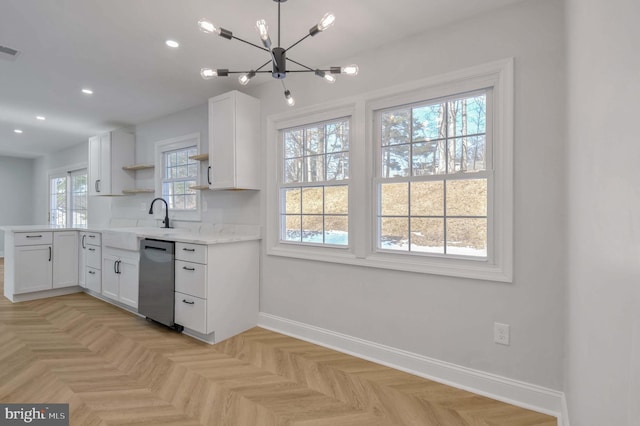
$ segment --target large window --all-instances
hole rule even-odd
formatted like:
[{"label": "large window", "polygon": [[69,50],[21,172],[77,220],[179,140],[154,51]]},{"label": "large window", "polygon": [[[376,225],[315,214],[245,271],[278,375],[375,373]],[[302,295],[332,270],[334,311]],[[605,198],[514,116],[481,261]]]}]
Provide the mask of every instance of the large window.
[{"label": "large window", "polygon": [[50,219],[50,223],[54,225],[74,227],[75,226],[87,226],[87,169],[83,169],[75,171],[51,175],[49,179]]},{"label": "large window", "polygon": [[268,116],[266,129],[269,143],[267,150],[266,254],[370,267],[498,281],[511,281],[513,268],[513,109],[514,96],[513,59],[507,59],[374,91],[320,105]]},{"label": "large window", "polygon": [[488,240],[487,198],[491,185],[491,174],[487,172],[491,145],[487,138],[487,104],[491,91],[483,90],[478,92],[375,111],[377,151],[377,226],[376,241],[378,250],[401,251],[426,254],[456,255],[486,258],[488,245],[493,242]]},{"label": "large window", "polygon": [[294,128],[288,128],[281,131],[282,172],[280,184],[280,241],[325,245],[346,246],[349,242],[348,216],[349,208],[349,134],[350,122],[348,117]]}]

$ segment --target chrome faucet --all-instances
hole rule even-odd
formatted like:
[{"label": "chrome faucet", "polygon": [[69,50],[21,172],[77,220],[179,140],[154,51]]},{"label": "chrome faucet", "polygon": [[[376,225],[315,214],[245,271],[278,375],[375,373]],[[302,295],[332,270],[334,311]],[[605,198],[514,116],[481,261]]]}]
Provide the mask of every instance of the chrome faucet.
[{"label": "chrome faucet", "polygon": [[163,198],[155,198],[151,203],[149,211],[149,214],[153,214],[153,206],[155,202],[159,200],[164,202],[165,206],[165,217],[162,223],[164,223],[164,228],[170,228],[169,224],[168,209],[168,205],[165,199]]}]

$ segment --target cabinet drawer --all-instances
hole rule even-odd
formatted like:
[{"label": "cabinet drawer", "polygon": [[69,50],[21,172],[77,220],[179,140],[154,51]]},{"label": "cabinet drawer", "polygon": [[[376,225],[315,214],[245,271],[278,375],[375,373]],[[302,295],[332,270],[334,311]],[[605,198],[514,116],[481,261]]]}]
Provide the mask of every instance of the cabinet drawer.
[{"label": "cabinet drawer", "polygon": [[15,242],[13,243],[17,246],[34,245],[48,245],[52,244],[53,239],[52,232],[30,232],[28,233],[15,233],[14,236]]},{"label": "cabinet drawer", "polygon": [[178,260],[193,262],[204,264],[206,264],[207,252],[207,245],[193,244],[177,242],[175,246],[175,258]]},{"label": "cabinet drawer", "polygon": [[200,333],[207,334],[206,327],[206,300],[196,297],[184,294],[179,292],[175,292],[175,318],[174,322],[183,326],[186,328],[196,331]]},{"label": "cabinet drawer", "polygon": [[101,247],[97,246],[88,245],[86,249],[86,266],[97,269],[101,269],[101,264],[102,258],[101,251]]},{"label": "cabinet drawer", "polygon": [[91,232],[87,232],[85,242],[85,244],[90,245],[101,246],[101,233]]},{"label": "cabinet drawer", "polygon": [[87,267],[86,270],[86,274],[85,278],[86,288],[95,292],[101,293],[101,271],[95,268]]},{"label": "cabinet drawer", "polygon": [[206,270],[207,266],[197,263],[175,260],[175,291],[183,293],[201,298],[206,299]]}]

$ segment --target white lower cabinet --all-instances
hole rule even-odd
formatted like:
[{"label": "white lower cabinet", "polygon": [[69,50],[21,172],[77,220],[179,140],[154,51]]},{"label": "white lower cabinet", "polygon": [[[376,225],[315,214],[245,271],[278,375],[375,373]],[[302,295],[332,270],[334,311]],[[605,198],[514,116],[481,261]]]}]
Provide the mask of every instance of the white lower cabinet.
[{"label": "white lower cabinet", "polygon": [[137,309],[138,305],[139,269],[139,253],[130,251],[104,248],[102,260],[102,287],[101,291],[102,295],[116,301],[131,307]]},{"label": "white lower cabinet", "polygon": [[52,256],[52,245],[30,245],[28,246],[19,246],[15,248],[15,284],[14,293],[19,294],[52,289],[52,273],[53,269]]},{"label": "white lower cabinet", "polygon": [[53,251],[52,256],[53,260],[52,281],[52,288],[56,288],[69,287],[78,285],[78,235],[77,231],[53,232]]},{"label": "white lower cabinet", "polygon": [[216,343],[257,325],[259,291],[258,287],[259,271],[259,241],[240,242],[206,245],[176,242],[175,285],[175,323],[184,326],[187,333],[194,332],[200,334],[199,338],[211,343]]}]

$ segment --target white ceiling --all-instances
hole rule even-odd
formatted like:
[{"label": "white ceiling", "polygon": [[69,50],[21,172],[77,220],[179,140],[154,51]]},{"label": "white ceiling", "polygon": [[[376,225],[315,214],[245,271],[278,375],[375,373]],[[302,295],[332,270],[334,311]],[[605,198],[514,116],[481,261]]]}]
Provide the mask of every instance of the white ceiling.
[{"label": "white ceiling", "polygon": [[[203,67],[247,70],[256,67],[270,59],[266,53],[237,41],[201,33],[195,24],[203,16],[233,32],[235,36],[259,43],[254,22],[262,17],[268,21],[275,46],[277,39],[277,3],[271,0],[114,0],[98,1],[76,0],[0,0],[0,45],[19,50],[20,54],[12,60],[0,54],[0,155],[34,157],[78,144],[94,134],[147,121],[205,102],[207,98],[239,87],[236,77],[202,80],[198,71]],[[313,67],[347,65],[340,60],[426,30],[521,0],[290,0],[282,4],[282,46],[287,47],[305,34],[329,10],[337,16],[335,26],[292,49],[287,56]],[[180,41],[180,49],[170,49],[163,44],[168,37]],[[251,84],[269,81],[269,75],[258,75]],[[83,87],[94,89],[94,95],[88,96],[81,93]],[[36,115],[46,116],[46,121],[35,120]],[[24,134],[13,133],[16,128],[22,129]]]}]

